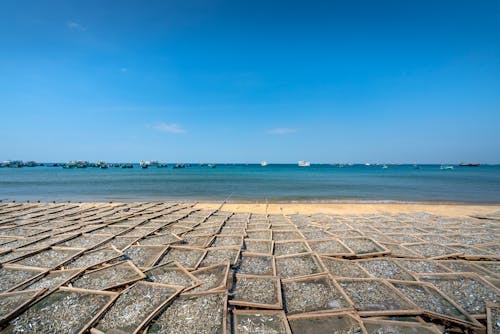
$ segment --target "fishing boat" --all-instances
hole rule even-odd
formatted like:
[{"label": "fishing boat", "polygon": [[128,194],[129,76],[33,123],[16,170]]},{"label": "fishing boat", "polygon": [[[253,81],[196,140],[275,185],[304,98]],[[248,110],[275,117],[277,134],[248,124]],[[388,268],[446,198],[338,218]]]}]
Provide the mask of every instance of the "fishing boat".
[{"label": "fishing boat", "polygon": [[121,168],[126,169],[133,168],[133,164],[127,163],[125,163],[121,165]]},{"label": "fishing boat", "polygon": [[260,163],[262,167],[264,167],[268,165],[269,164],[265,161],[263,161]]},{"label": "fishing boat", "polygon": [[440,168],[442,170],[453,170],[454,168],[454,166],[448,165],[441,165]]},{"label": "fishing boat", "polygon": [[23,166],[23,162],[19,160],[12,160],[14,161],[9,160],[8,161],[4,161],[2,164],[3,167],[12,168],[21,168]]},{"label": "fishing boat", "polygon": [[140,163],[140,167],[144,169],[148,168],[149,166],[149,162],[141,161]]},{"label": "fishing boat", "polygon": [[308,167],[312,164],[308,161],[298,161],[298,166],[301,167]]},{"label": "fishing boat", "polygon": [[459,166],[464,167],[477,167],[481,165],[478,163],[460,163]]},{"label": "fishing boat", "polygon": [[172,168],[176,169],[181,168],[185,168],[185,165],[180,163],[177,164],[173,166],[175,167]]},{"label": "fishing boat", "polygon": [[212,168],[216,168],[216,164],[208,164],[208,167]]}]

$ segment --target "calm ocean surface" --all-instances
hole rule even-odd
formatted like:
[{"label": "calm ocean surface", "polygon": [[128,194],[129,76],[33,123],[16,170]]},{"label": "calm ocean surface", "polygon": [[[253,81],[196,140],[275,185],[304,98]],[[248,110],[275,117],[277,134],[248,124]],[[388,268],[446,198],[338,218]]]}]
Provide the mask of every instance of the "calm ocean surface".
[{"label": "calm ocean surface", "polygon": [[229,197],[233,201],[299,201],[328,200],[383,201],[438,201],[484,203],[500,203],[500,166],[460,167],[455,165],[454,170],[441,170],[439,165],[421,165],[419,169],[414,169],[412,165],[390,166],[386,170],[379,166],[370,166],[358,165],[341,168],[330,165],[313,165],[309,167],[299,167],[295,165],[269,165],[265,168],[258,165],[219,165],[215,168],[203,167],[196,165],[182,169],[173,169],[171,164],[168,168],[151,167],[143,170],[136,165],[134,169],[108,168],[64,169],[60,167],[27,167],[18,169],[0,168],[0,200],[35,201],[129,201],[152,200],[177,200],[220,201]]}]

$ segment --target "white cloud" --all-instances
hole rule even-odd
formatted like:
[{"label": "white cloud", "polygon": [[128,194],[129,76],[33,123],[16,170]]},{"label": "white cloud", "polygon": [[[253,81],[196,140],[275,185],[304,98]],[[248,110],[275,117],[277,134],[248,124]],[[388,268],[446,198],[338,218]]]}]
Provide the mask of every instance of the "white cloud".
[{"label": "white cloud", "polygon": [[178,134],[185,133],[186,131],[185,129],[178,125],[173,123],[169,124],[170,123],[158,123],[153,126],[153,128],[159,131]]},{"label": "white cloud", "polygon": [[71,20],[67,21],[67,27],[72,30],[82,31],[86,31],[88,29],[85,26],[75,21]]},{"label": "white cloud", "polygon": [[292,128],[275,128],[267,131],[268,134],[282,135],[289,134],[297,132],[297,130]]}]

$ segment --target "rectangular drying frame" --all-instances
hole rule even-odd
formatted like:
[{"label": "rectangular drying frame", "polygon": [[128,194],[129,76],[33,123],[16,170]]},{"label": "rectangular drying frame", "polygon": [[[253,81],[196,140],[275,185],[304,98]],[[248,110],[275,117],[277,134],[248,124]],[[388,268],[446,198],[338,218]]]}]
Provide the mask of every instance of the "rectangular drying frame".
[{"label": "rectangular drying frame", "polygon": [[[114,264],[86,272],[85,275],[87,274],[91,274],[108,269],[108,268],[120,265],[124,263],[128,264],[130,268],[138,274],[138,277],[128,281],[123,282],[119,284],[112,285],[104,287],[100,290],[95,290],[97,291],[114,289],[115,288],[126,285],[131,284],[139,280],[141,280],[147,278],[147,276],[129,260],[125,260]],[[79,288],[76,288],[74,289],[86,290],[88,289]]]},{"label": "rectangular drying frame", "polygon": [[[230,273],[230,262],[222,263],[215,264],[205,267],[200,268],[189,273],[194,276],[197,280],[201,282],[200,284],[184,291],[183,290],[183,295],[194,295],[206,292],[217,292],[226,290],[228,278]],[[220,266],[224,266],[221,277],[221,284],[214,288],[200,292],[190,292],[188,291],[203,285],[203,281],[194,275],[201,273],[212,271]]]},{"label": "rectangular drying frame", "polygon": [[30,267],[14,264],[4,264],[0,266],[0,270],[2,268],[10,269],[9,268],[29,271],[38,272],[38,274],[9,288],[5,291],[3,292],[11,292],[16,290],[20,287],[25,285],[30,282],[42,277],[47,273],[50,271],[48,269],[42,268]]},{"label": "rectangular drying frame", "polygon": [[[433,277],[440,278],[454,277],[461,276],[480,281],[483,285],[500,295],[500,289],[499,289],[491,283],[475,273],[462,272],[460,273],[443,273],[421,274],[416,274],[416,276],[421,282],[423,277],[429,276]],[[470,315],[476,319],[486,319],[486,311],[484,314],[476,313],[474,314],[470,313]],[[440,290],[439,287],[436,286],[437,289]]]},{"label": "rectangular drying frame", "polygon": [[[227,308],[228,302],[228,296],[226,292],[224,291],[218,291],[214,292],[203,292],[188,294],[181,294],[181,296],[185,295],[187,297],[192,297],[205,295],[210,294],[223,294],[224,296],[223,307],[223,311],[222,313],[223,315],[221,323],[221,333],[219,334],[226,334],[227,332],[227,324],[228,306]],[[144,330],[144,334],[151,334],[152,332],[150,331],[151,325]]]},{"label": "rectangular drying frame", "polygon": [[[145,317],[143,321],[136,327],[134,331],[129,334],[136,334],[140,333],[143,328],[148,325],[151,320],[156,316],[169,304],[180,294],[183,288],[179,286],[173,285],[162,284],[151,282],[138,281],[135,284],[120,292],[120,295],[126,291],[131,289],[134,285],[139,284],[144,284],[153,286],[166,287],[172,288],[177,290],[177,292],[164,301]],[[106,333],[93,326],[90,330],[90,334],[106,334]],[[100,316],[98,320],[102,319],[104,312]],[[97,321],[93,324],[97,325],[98,323]],[[119,295],[115,300],[119,298]]]},{"label": "rectangular drying frame", "polygon": [[26,310],[29,305],[44,293],[46,292],[46,289],[37,289],[35,290],[28,290],[8,292],[4,293],[0,293],[0,299],[5,297],[14,295],[32,293],[31,297],[22,303],[17,306],[17,307],[7,314],[3,315],[0,319],[0,329],[3,324],[7,323],[25,310]]},{"label": "rectangular drying frame", "polygon": [[[233,299],[229,301],[230,304],[235,306],[255,308],[269,309],[278,310],[282,309],[283,305],[283,298],[282,296],[280,278],[277,276],[254,275],[240,274],[236,274],[236,283],[239,278],[262,279],[268,279],[273,280],[276,288],[277,296],[277,300],[275,304],[266,304],[255,302],[236,300]],[[237,288],[237,282],[236,285]]]},{"label": "rectangular drying frame", "polygon": [[[407,315],[411,316],[422,314],[422,310],[404,295],[395,288],[384,279],[374,278],[340,278],[336,280],[339,283],[344,281],[349,282],[376,282],[381,284],[388,288],[389,290],[401,300],[411,306],[411,309],[403,310],[405,309],[395,310],[381,310],[369,311],[357,310],[358,314],[363,317],[367,316],[371,317],[372,316],[400,315],[404,316]],[[350,299],[353,304],[356,310],[356,303]],[[343,290],[348,297],[349,293]]]},{"label": "rectangular drying frame", "polygon": [[273,255],[269,254],[258,253],[248,252],[242,252],[241,257],[241,259],[242,263],[244,258],[258,257],[263,258],[261,257],[270,258],[271,262],[271,272],[268,274],[266,275],[273,276],[277,276],[276,269],[275,257]]},{"label": "rectangular drying frame", "polygon": [[488,334],[492,333],[496,333],[494,331],[494,326],[492,317],[493,317],[492,313],[492,309],[494,308],[498,309],[500,308],[500,304],[497,304],[488,302],[486,305],[487,315],[487,332]]},{"label": "rectangular drying frame", "polygon": [[[306,312],[296,313],[305,315],[314,314],[319,314],[328,313],[326,314],[352,312],[355,310],[355,306],[353,302],[343,289],[338,283],[330,274],[326,273],[317,274],[288,279],[281,279],[282,284],[284,285],[291,282],[298,282],[311,281],[324,278],[330,281],[335,288],[337,293],[339,293],[345,300],[349,306],[344,308],[323,310]],[[287,316],[291,316],[296,314],[287,314]],[[284,297],[286,305],[286,294]],[[282,288],[284,293],[284,286],[283,288]]]},{"label": "rectangular drying frame", "polygon": [[436,334],[442,334],[442,332],[435,326],[431,324],[427,324],[411,322],[399,321],[387,320],[383,320],[371,318],[363,318],[362,320],[364,328],[366,328],[365,324],[369,323],[376,324],[393,326],[397,326],[406,327],[410,330],[411,329],[421,328],[426,331],[422,333],[429,334],[429,333]]},{"label": "rectangular drying frame", "polygon": [[[472,316],[462,309],[463,308],[448,297],[433,285],[430,283],[418,281],[408,282],[410,281],[391,280],[387,281],[392,284],[412,285],[416,285],[421,286],[427,288],[432,291],[436,294],[454,307],[461,313],[468,318],[470,318],[470,322],[432,311],[433,310],[428,310],[419,306],[422,310],[424,315],[426,315],[431,318],[443,320],[443,321],[452,323],[456,325],[470,327],[474,328],[476,330],[484,329],[484,326],[480,323]],[[407,298],[411,300],[408,296]]]},{"label": "rectangular drying frame", "polygon": [[329,317],[334,316],[347,316],[354,320],[358,324],[361,331],[359,334],[368,334],[362,322],[360,317],[355,313],[351,311],[352,312],[335,312],[313,313],[305,313],[289,315],[287,317],[289,322],[293,322],[294,320],[305,319],[317,319]]},{"label": "rectangular drying frame", "polygon": [[288,323],[287,318],[283,310],[238,310],[234,309],[232,311],[234,323],[234,330],[235,334],[238,334],[237,330],[238,320],[237,315],[253,315],[258,314],[273,315],[278,314],[282,316],[283,320],[283,325],[285,329],[285,334],[292,334],[290,327]]},{"label": "rectangular drying frame", "polygon": [[[202,284],[202,281],[197,278],[190,272],[179,263],[177,261],[173,260],[166,263],[157,265],[148,269],[143,272],[147,277],[147,272],[157,269],[161,267],[167,267],[168,269],[181,271],[184,275],[188,276],[193,282],[196,282],[192,285],[184,288],[183,292],[185,292],[194,288]],[[157,283],[160,284],[165,284],[163,283]]]}]

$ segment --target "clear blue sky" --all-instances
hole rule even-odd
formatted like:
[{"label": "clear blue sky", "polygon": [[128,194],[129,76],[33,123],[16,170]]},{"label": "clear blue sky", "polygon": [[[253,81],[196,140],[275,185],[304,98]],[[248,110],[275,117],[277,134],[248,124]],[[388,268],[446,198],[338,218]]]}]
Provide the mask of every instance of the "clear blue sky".
[{"label": "clear blue sky", "polygon": [[1,0],[0,8],[0,160],[11,159],[58,161],[77,159],[116,161],[134,161],[153,159],[164,161],[269,162],[295,162],[300,159],[315,162],[469,162],[500,163],[500,1],[373,0],[315,1],[216,1],[119,1],[87,0],[83,1]]}]

